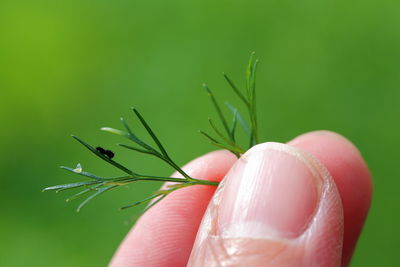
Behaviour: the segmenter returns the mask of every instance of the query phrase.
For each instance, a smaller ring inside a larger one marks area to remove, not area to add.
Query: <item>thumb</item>
[[[316,159],[308,153],[288,145],[277,143],[264,143],[254,147],[247,152],[236,162],[222,182],[210,203],[208,208],[203,218],[189,262],[189,266],[340,266],[342,250],[343,228],[343,209],[338,191],[330,175],[324,166]]]

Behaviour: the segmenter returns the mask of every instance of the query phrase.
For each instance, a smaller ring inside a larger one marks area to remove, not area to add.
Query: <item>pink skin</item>
[[[323,188],[329,188],[320,203],[316,215],[318,224],[310,224],[309,229],[305,231],[307,238],[298,238],[291,242],[283,242],[275,240],[257,240],[246,238],[225,238],[207,235],[200,246],[199,239],[195,242],[202,218],[213,220],[212,210],[219,207],[211,203],[205,216],[207,207],[215,191],[215,187],[207,186],[193,186],[176,191],[143,215],[123,241],[109,266],[186,266],[190,260],[191,266],[211,266],[229,262],[231,266],[241,265],[258,266],[268,262],[283,266],[293,263],[314,264],[326,264],[323,266],[347,266],[349,262],[366,217],[371,199],[372,189],[371,178],[367,167],[357,149],[348,141],[339,135],[324,131],[305,133],[287,144],[308,152],[317,158],[328,170],[332,177],[325,179]],[[237,161],[233,155],[225,151],[217,151],[205,155],[187,164],[184,168],[192,177],[220,181]],[[227,248],[236,247],[235,255],[226,254]],[[293,216],[293,220],[305,220],[301,215]],[[202,222],[202,235],[204,226],[208,222]],[[214,253],[210,258],[210,249]],[[213,201],[219,197],[217,193]]]
[[[369,170],[360,153],[355,146],[342,136],[332,132],[326,131],[318,131],[302,135],[289,142],[289,144],[307,151],[316,156],[329,171],[332,176],[339,191],[343,206],[344,220],[343,252],[342,257],[342,262],[343,266],[347,266],[350,261],[359,236],[367,216],[371,201],[373,188],[371,176]]]

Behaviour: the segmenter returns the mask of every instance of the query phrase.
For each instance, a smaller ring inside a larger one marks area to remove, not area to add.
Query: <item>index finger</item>
[[[118,249],[111,262],[110,266],[186,266],[196,235],[199,226],[204,213],[216,187],[210,186],[197,185],[180,189],[173,192],[160,202],[149,210],[138,220],[136,224],[128,234]],[[231,153],[227,151],[216,151],[207,154],[192,161],[183,167],[184,171],[194,178],[219,181],[223,178],[236,160],[236,157]]]

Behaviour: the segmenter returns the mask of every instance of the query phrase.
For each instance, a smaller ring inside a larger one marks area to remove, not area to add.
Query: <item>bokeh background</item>
[[[134,222],[143,207],[122,212],[116,208],[141,198],[157,188],[159,184],[139,184],[108,193],[89,204],[79,213],[74,212],[78,202],[64,203],[69,193],[41,193],[42,188],[51,185],[76,181],[80,178],[59,169],[59,165],[75,166],[79,161],[85,170],[108,176],[121,173],[106,165],[68,136],[73,133],[93,144],[111,148],[116,152],[116,158],[139,171],[152,174],[169,175],[172,171],[161,163],[114,146],[120,139],[97,130],[102,126],[119,127],[119,116],[126,116],[140,136],[144,133],[130,112],[131,105],[137,107],[151,124],[178,163],[183,164],[193,158],[213,149],[196,131],[200,129],[208,130],[207,118],[215,115],[200,84],[207,82],[220,99],[235,100],[221,74],[226,71],[240,85],[244,85],[244,72],[250,51],[255,51],[261,60],[258,76],[258,108],[263,139],[284,142],[306,131],[325,129],[336,131],[351,139],[361,150],[373,173],[375,189],[372,208],[351,266],[399,266],[400,216],[399,201],[400,93],[400,2],[391,0],[321,1],[257,1],[253,0],[207,1],[150,0],[142,1],[4,1],[0,2],[0,186],[1,213],[0,228],[0,266],[105,266],[123,237]]]

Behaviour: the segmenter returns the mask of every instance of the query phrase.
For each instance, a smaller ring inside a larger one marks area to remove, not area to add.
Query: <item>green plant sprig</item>
[[[226,135],[221,133],[211,119],[209,119],[209,123],[214,132],[224,141],[222,142],[217,140],[213,137],[203,131],[199,132],[209,139],[210,143],[218,147],[229,150],[238,157],[246,151],[241,146],[237,144],[235,134],[236,136],[237,122],[241,125],[244,131],[249,136],[249,142],[248,149],[258,143],[258,130],[256,112],[256,106],[255,83],[256,71],[259,60],[254,58],[255,53],[253,52],[250,57],[246,72],[246,87],[245,94],[242,93],[231,79],[224,73],[223,75],[226,80],[234,92],[244,104],[247,108],[251,126],[249,127],[236,107],[229,103],[225,103],[232,113],[233,114],[232,125],[230,128],[225,117],[213,93],[210,89],[207,84],[203,84],[203,87],[208,94],[224,129]]]
[[[118,145],[141,153],[153,155],[162,160],[171,166],[184,177],[180,178],[157,176],[145,175],[137,173],[97,151],[95,148],[76,136],[71,136],[97,156],[108,163],[119,169],[129,175],[109,178],[101,177],[91,173],[63,166],[60,167],[65,170],[93,179],[90,181],[72,183],[53,186],[45,188],[44,191],[54,190],[57,192],[72,189],[84,187],[85,189],[73,195],[66,200],[69,201],[76,199],[92,192],[95,192],[88,197],[78,206],[77,211],[78,211],[91,200],[105,192],[127,184],[139,181],[148,181],[169,182],[178,183],[178,185],[174,184],[170,185],[166,190],[161,190],[155,193],[151,196],[145,199],[123,207],[122,209],[136,206],[143,203],[149,202],[158,197],[160,198],[153,202],[146,208],[148,209],[170,193],[180,188],[196,184],[199,185],[218,185],[218,182],[211,181],[192,178],[177,165],[171,158],[148,124],[137,110],[133,108],[133,111],[149,134],[157,146],[158,150],[154,148],[137,137],[131,130],[124,119],[120,118],[127,132],[111,128],[105,127],[101,130],[125,137],[142,148],[121,144]]]
[[[89,178],[91,180],[47,187],[42,191],[54,191],[58,192],[73,189],[80,189],[82,190],[66,199],[66,201],[71,201],[82,197],[87,196],[78,206],[77,211],[78,211],[89,202],[103,193],[128,184],[141,181],[172,182],[166,188],[155,192],[147,198],[122,207],[124,209],[140,205],[146,203],[150,203],[145,210],[147,210],[158,203],[168,195],[174,191],[188,186],[199,185],[218,186],[218,182],[193,178],[183,170],[179,166],[170,156],[160,141],[142,115],[134,108],[131,109],[153,141],[156,146],[154,147],[140,139],[131,129],[123,118],[120,118],[125,131],[108,127],[101,128],[101,130],[124,137],[135,144],[134,146],[125,144],[118,144],[119,146],[144,154],[151,155],[165,162],[182,175],[183,178],[146,175],[140,174],[117,162],[107,155],[105,155],[89,144],[76,136],[72,135],[73,138],[98,157],[126,174],[123,176],[105,178],[82,170],[80,164],[75,168],[61,166],[61,168],[73,173]],[[255,99],[255,76],[258,60],[254,60],[254,54],[252,52],[246,72],[246,89],[244,95],[233,82],[225,73],[223,74],[232,89],[245,105],[248,111],[250,126],[239,112],[238,109],[229,103],[225,103],[234,116],[230,127],[213,93],[205,83],[203,86],[210,98],[213,105],[217,112],[220,121],[226,134],[222,133],[211,119],[209,119],[210,126],[222,141],[216,139],[205,132],[201,131],[199,132],[209,139],[210,143],[220,148],[226,149],[230,151],[238,157],[247,150],[238,145],[236,136],[237,124],[240,124],[245,133],[249,138],[249,148],[258,143],[256,110]]]

